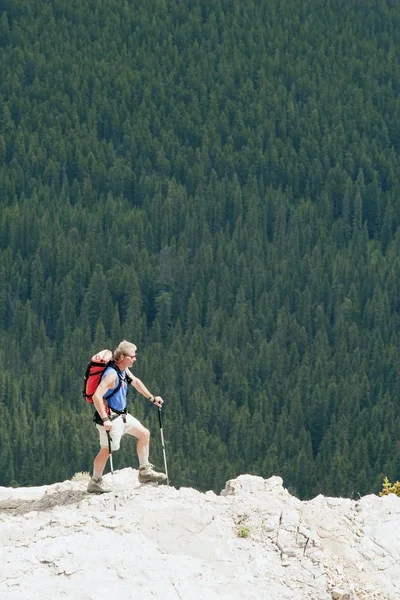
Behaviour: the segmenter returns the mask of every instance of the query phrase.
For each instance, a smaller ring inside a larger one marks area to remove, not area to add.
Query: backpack
[[[118,375],[118,384],[116,388],[112,393],[108,395],[108,399],[116,393],[117,393],[121,386],[122,377],[121,372],[112,360],[112,351],[105,349],[94,355],[88,363],[86,369],[84,377],[84,383],[82,393],[86,401],[93,404],[93,396],[100,382],[102,376],[106,368],[110,367],[114,368]]]

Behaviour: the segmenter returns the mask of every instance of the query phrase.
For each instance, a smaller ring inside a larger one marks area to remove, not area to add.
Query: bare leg
[[[139,461],[139,474],[138,478],[140,483],[146,483],[151,482],[164,483],[168,477],[163,473],[159,473],[155,471],[149,461],[150,432],[142,425],[138,424],[129,429],[127,433],[137,438],[137,450]]]
[[[93,469],[93,475],[88,484],[87,491],[90,493],[95,493],[97,494],[110,492],[112,490],[107,488],[103,482],[102,477],[103,472],[109,456],[109,449],[102,447],[97,455],[94,460]]]
[[[107,462],[109,455],[109,449],[107,448],[101,448],[94,460],[93,469],[93,474],[97,476],[101,476],[103,472]]]
[[[142,425],[133,427],[129,429],[127,433],[137,438],[137,451],[139,462],[139,466],[143,466],[149,463],[149,459],[150,431]]]

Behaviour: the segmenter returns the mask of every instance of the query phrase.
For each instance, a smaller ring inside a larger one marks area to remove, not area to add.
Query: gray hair
[[[121,358],[122,355],[134,355],[137,350],[137,349],[136,345],[126,340],[122,340],[119,344],[113,353],[113,359],[117,361]]]

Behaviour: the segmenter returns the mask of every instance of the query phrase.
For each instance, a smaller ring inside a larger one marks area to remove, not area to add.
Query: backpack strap
[[[118,392],[121,387],[123,382],[126,381],[126,377],[124,377],[121,371],[116,364],[112,361],[110,361],[110,362],[107,366],[107,368],[111,367],[112,368],[116,371],[118,379],[118,384],[114,390],[108,395],[107,394],[104,398],[107,402],[108,404],[108,400]],[[111,406],[111,410],[113,410]]]

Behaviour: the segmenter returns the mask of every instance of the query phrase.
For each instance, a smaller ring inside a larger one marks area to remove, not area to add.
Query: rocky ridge
[[[266,479],[245,474],[227,482],[220,495],[210,492],[202,493],[193,489],[139,484],[135,469],[124,469],[114,473],[116,511],[112,494],[97,496],[87,494],[85,477],[37,488],[0,488],[0,597],[8,600],[70,598],[74,600],[148,600],[241,600],[245,597],[257,600],[396,600],[400,597],[400,498],[392,494],[382,498],[372,495],[355,500],[319,496],[309,501],[301,501],[289,494],[279,476]]]

